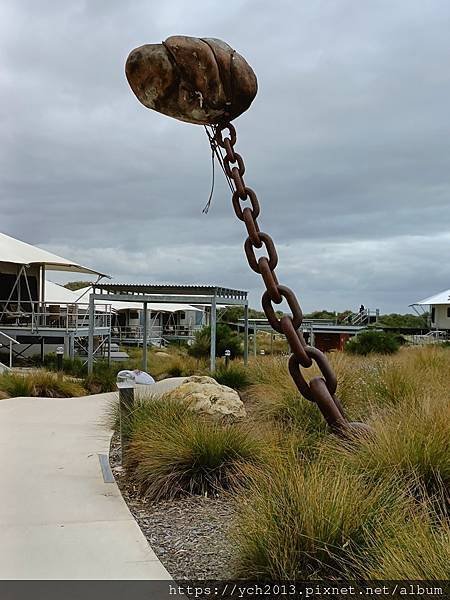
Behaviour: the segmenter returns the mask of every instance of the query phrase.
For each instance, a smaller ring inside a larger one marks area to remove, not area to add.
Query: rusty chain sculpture
[[[291,376],[299,391],[308,401],[315,402],[331,429],[341,435],[369,432],[368,426],[362,423],[348,421],[336,395],[337,378],[325,354],[318,349],[307,345],[301,330],[303,314],[296,296],[291,289],[279,283],[275,271],[279,261],[273,239],[259,228],[258,221],[260,206],[255,192],[244,183],[245,165],[242,156],[234,149],[237,139],[236,129],[230,122],[247,109],[256,95],[257,87],[256,77],[245,59],[221,40],[209,38],[193,38],[185,36],[173,36],[161,44],[145,45],[133,51],[127,60],[126,74],[132,90],[145,106],[183,121],[211,126],[213,131],[210,141],[212,148],[221,164],[233,192],[232,203],[236,215],[245,225],[248,236],[243,246],[250,268],[261,276],[266,289],[262,297],[262,306],[267,319],[274,330],[285,335],[292,353],[288,365]],[[273,304],[280,304],[285,298],[292,314],[277,317]],[[312,366],[315,361],[321,374],[307,381],[301,371]],[[264,246],[268,255],[256,259],[255,250]],[[251,206],[242,207],[243,201],[249,201]],[[229,133],[224,137],[225,129]]]
[[[260,213],[260,206],[255,192],[244,183],[245,164],[242,156],[234,150],[237,139],[236,130],[230,122],[224,122],[213,129],[215,133],[214,140],[225,152],[223,163],[225,173],[234,182],[234,191],[232,197],[232,204],[237,218],[244,222],[248,236],[245,241],[244,248],[250,268],[261,276],[266,289],[262,297],[262,306],[267,319],[274,330],[285,335],[292,353],[288,365],[291,376],[301,394],[308,400],[316,403],[326,421],[333,431],[344,434],[352,430],[368,431],[366,424],[347,421],[340,402],[336,396],[337,378],[325,354],[318,349],[307,345],[300,328],[303,320],[303,314],[295,293],[290,288],[279,284],[275,271],[278,263],[278,258],[274,242],[268,234],[260,230],[257,219]],[[314,361],[322,374],[307,382],[303,375],[301,368],[310,368]],[[283,316],[279,320],[272,305],[282,303],[283,297],[287,302],[292,314]],[[268,256],[261,256],[257,261],[254,248],[261,249],[264,245]],[[241,207],[241,201],[250,201],[251,206]],[[227,128],[229,136],[224,137],[223,133]]]

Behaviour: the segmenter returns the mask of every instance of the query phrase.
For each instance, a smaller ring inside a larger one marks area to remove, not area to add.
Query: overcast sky
[[[115,280],[161,283],[208,283],[249,290],[253,307],[259,307],[260,279],[248,267],[242,251],[244,228],[231,211],[229,192],[220,176],[209,215],[201,214],[211,187],[210,152],[203,128],[175,121],[143,107],[131,93],[123,73],[128,51],[145,43],[157,43],[174,34],[222,38],[244,55],[258,76],[259,92],[250,110],[237,120],[238,149],[247,162],[246,182],[257,191],[262,207],[260,226],[274,237],[279,253],[279,279],[296,291],[305,310],[358,308],[360,303],[387,312],[408,312],[408,304],[450,287],[450,107],[450,2],[443,0],[238,1],[114,0],[3,0],[0,5],[0,126],[0,231],[113,275]]]

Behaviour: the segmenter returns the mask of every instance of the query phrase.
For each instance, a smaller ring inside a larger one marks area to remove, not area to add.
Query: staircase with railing
[[[380,313],[379,309],[364,308],[357,313],[351,315],[351,324],[357,326],[362,326],[367,325],[378,322]]]
[[[15,339],[0,331],[0,348],[3,348],[5,345],[9,347],[9,367],[0,361],[0,371],[4,370],[8,370],[12,368],[13,362],[13,345],[19,343]]]

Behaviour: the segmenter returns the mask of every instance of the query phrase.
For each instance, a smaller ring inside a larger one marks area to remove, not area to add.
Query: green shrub
[[[117,389],[116,384],[118,371],[126,367],[116,364],[111,366],[105,361],[99,361],[94,364],[93,374],[84,376],[84,385],[89,392],[89,393],[94,394],[115,391]]]
[[[238,364],[230,363],[227,369],[225,366],[221,366],[213,373],[211,375],[218,383],[227,386],[236,390],[240,390],[244,389],[250,385],[250,380],[246,368]]]
[[[366,355],[373,353],[390,354],[397,352],[402,344],[402,338],[396,334],[379,331],[367,330],[360,333],[346,343],[345,350],[351,354]]]
[[[75,377],[82,378],[87,372],[87,365],[78,357],[71,359],[67,357],[63,357],[62,365],[62,369],[64,373],[72,375]],[[48,369],[54,371],[58,371],[57,361],[57,357],[55,353],[50,353],[44,356],[43,366]],[[40,356],[35,359],[36,364],[40,364]]]
[[[228,326],[224,324],[218,324],[216,331],[216,356],[220,357],[224,355],[227,349],[231,351],[231,356],[236,357],[242,355],[241,337]],[[189,349],[188,351],[191,356],[198,357],[209,357],[211,345],[210,346],[211,327],[205,327],[197,332],[194,343]]]
[[[155,399],[151,398],[140,402],[133,414],[127,431],[130,441],[126,453],[125,465],[134,484],[142,495],[152,500],[168,499],[189,494],[213,494],[225,489],[231,489],[244,480],[247,466],[260,463],[263,451],[263,444],[248,432],[237,425],[224,425],[204,419],[190,410],[187,404],[162,398]]]
[[[182,377],[183,375],[184,370],[181,365],[177,364],[171,364],[167,369],[167,374],[171,377]]]

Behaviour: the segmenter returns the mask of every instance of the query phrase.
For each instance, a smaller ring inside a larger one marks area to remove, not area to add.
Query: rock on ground
[[[211,377],[203,376],[193,376],[185,378],[180,385],[168,393],[167,398],[183,401],[188,401],[192,410],[201,414],[205,414],[215,417],[230,417],[241,418],[246,417],[246,411],[243,403],[238,393],[231,388],[220,384]]]

